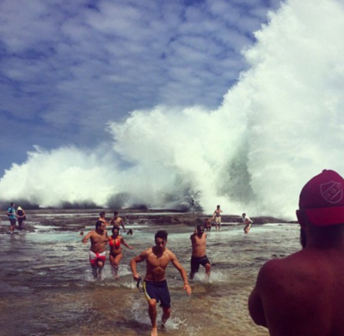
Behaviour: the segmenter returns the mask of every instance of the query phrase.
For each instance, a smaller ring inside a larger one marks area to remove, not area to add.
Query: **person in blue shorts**
[[[10,233],[13,234],[15,228],[16,222],[16,216],[15,203],[12,202],[10,205],[10,206],[7,211],[7,215],[10,222]]]
[[[144,261],[146,261],[146,274],[144,280],[143,286],[146,298],[148,300],[149,314],[152,326],[151,336],[157,336],[157,310],[156,306],[159,301],[163,311],[162,320],[162,328],[164,328],[165,324],[171,313],[171,300],[165,276],[165,271],[170,261],[178,271],[179,271],[184,282],[184,288],[189,296],[192,292],[188,281],[186,272],[177,259],[174,253],[167,248],[166,249],[167,239],[167,231],[161,230],[155,234],[155,246],[149,248],[131,260],[131,269],[133,274],[133,278],[138,282],[141,278],[137,271],[137,263]]]

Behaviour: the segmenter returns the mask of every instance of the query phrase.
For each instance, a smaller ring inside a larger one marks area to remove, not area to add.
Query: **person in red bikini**
[[[90,238],[91,244],[89,255],[89,260],[91,265],[94,278],[101,280],[101,273],[105,263],[106,257],[106,246],[108,242],[109,238],[106,229],[106,224],[102,221],[97,221],[95,225],[95,230],[90,231],[82,240],[85,245]]]
[[[122,236],[119,235],[119,228],[115,226],[112,230],[112,235],[109,239],[110,253],[109,258],[112,268],[112,269],[115,279],[119,279],[118,272],[119,264],[123,256],[121,245],[122,244],[128,248],[133,250],[133,247],[128,245],[124,240]]]

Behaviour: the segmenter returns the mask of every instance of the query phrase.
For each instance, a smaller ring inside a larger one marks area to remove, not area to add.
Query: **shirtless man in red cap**
[[[255,323],[268,328],[270,335],[275,336],[329,336],[344,335],[344,270],[342,266],[344,262],[344,180],[339,174],[330,170],[325,170],[310,180],[303,188],[300,195],[297,217],[301,227],[301,242],[303,249],[285,258],[271,260],[265,263],[259,272],[256,285],[249,298],[249,312]]]

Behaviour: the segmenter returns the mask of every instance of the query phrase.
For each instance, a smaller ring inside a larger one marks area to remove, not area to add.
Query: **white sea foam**
[[[102,206],[130,206],[134,204],[145,204],[151,207],[176,207],[189,203],[192,197],[207,211],[213,211],[216,204],[221,204],[226,214],[247,212],[250,216],[269,214],[293,219],[300,189],[308,179],[325,168],[334,169],[343,174],[344,166],[341,156],[344,145],[344,115],[341,110],[344,103],[344,41],[341,34],[344,29],[344,2],[336,0],[318,0],[315,5],[313,0],[290,0],[276,13],[270,13],[270,22],[256,33],[257,43],[243,54],[250,66],[249,70],[241,74],[238,83],[228,91],[221,106],[214,112],[195,107],[180,110],[176,107],[159,106],[150,111],[135,111],[123,122],[108,122],[108,131],[114,140],[111,152],[104,147],[86,150],[73,147],[56,149],[51,151],[37,148],[29,154],[26,162],[21,165],[14,164],[0,180],[0,195],[7,200],[22,199],[44,206],[60,206],[64,203],[82,203],[87,202]]]

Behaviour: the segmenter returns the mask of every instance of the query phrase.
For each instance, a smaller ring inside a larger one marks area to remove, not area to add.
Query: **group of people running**
[[[269,260],[260,268],[257,279],[248,300],[249,313],[256,324],[267,328],[271,336],[300,335],[325,336],[344,335],[344,319],[342,318],[344,310],[344,270],[341,266],[344,262],[344,179],[333,170],[325,170],[312,178],[302,189],[299,199],[299,208],[296,213],[300,229],[300,241],[302,249],[285,257]],[[189,277],[173,252],[167,248],[167,231],[158,230],[155,235],[155,244],[130,260],[130,266],[134,280],[140,282],[141,276],[137,270],[137,264],[146,261],[146,273],[143,279],[143,290],[148,301],[148,311],[152,326],[151,335],[158,336],[157,317],[157,302],[163,309],[161,328],[163,328],[171,313],[171,300],[165,276],[165,271],[170,261],[180,273],[184,289],[189,296],[192,292],[189,282],[198,271],[200,265],[204,266],[207,280],[210,276],[211,266],[206,253],[206,224],[198,224],[190,237],[192,249],[190,264],[191,268]],[[125,231],[124,223],[116,211],[109,224],[105,219],[105,213],[101,213],[94,230],[90,232],[82,239],[83,243],[91,241],[89,255],[94,277],[100,280],[106,257],[106,247],[110,246],[110,261],[117,279],[118,266],[122,256],[121,244],[131,249],[119,233],[120,227]],[[16,220],[22,225],[25,219],[25,212],[19,206],[16,210],[12,202],[7,212],[13,233]],[[204,221],[204,223],[214,220],[220,231],[222,211],[218,205],[212,218]],[[249,232],[252,222],[245,212],[242,216],[245,234]],[[107,225],[113,225],[111,237],[107,233]]]
[[[186,272],[179,262],[175,254],[166,247],[168,234],[165,230],[159,230],[155,235],[155,245],[142,252],[130,261],[130,265],[134,279],[139,286],[142,277],[137,271],[137,264],[146,260],[146,273],[143,282],[143,290],[148,301],[148,311],[152,326],[151,336],[157,336],[157,304],[159,301],[163,311],[161,327],[163,329],[171,313],[171,300],[165,276],[165,270],[168,264],[172,261],[173,266],[180,272],[184,285],[183,287],[189,296],[192,291],[188,281],[188,277]],[[89,252],[89,260],[91,265],[94,278],[101,280],[101,276],[106,260],[106,249],[108,244],[110,248],[109,259],[115,279],[118,279],[118,272],[119,264],[123,256],[121,245],[123,245],[130,249],[134,248],[128,245],[120,234],[120,225],[125,232],[124,220],[118,216],[118,212],[114,212],[114,216],[108,224],[105,218],[105,212],[101,212],[98,220],[95,226],[95,230],[90,231],[82,240],[83,244],[91,240],[91,246]],[[211,271],[211,264],[206,254],[206,224],[212,221],[206,217],[204,223],[198,224],[196,228],[190,237],[192,249],[189,279],[194,279],[194,275],[198,272],[200,266],[204,266],[206,280],[209,280]],[[221,223],[221,210],[219,204],[212,217],[220,231]],[[243,214],[243,220],[245,227],[252,224],[250,218]],[[107,225],[113,225],[111,237],[107,234]]]
[[[282,258],[274,258],[265,262],[259,271],[256,282],[248,300],[249,313],[255,323],[268,329],[271,336],[284,336],[288,335],[301,336],[309,335],[316,336],[325,336],[344,335],[344,319],[342,318],[344,310],[344,270],[341,266],[344,261],[344,179],[333,170],[325,170],[309,181],[302,189],[299,199],[299,208],[296,213],[300,227],[300,241],[302,249]],[[152,326],[151,336],[158,336],[157,317],[157,303],[161,302],[163,312],[161,324],[162,329],[171,313],[170,297],[165,276],[166,267],[171,262],[180,273],[184,289],[189,296],[192,292],[187,274],[174,253],[167,248],[167,231],[159,230],[155,235],[155,244],[129,261],[134,280],[139,281],[141,277],[137,270],[137,263],[146,261],[146,271],[143,286],[148,305],[148,311]],[[206,276],[210,276],[210,262],[206,255],[206,235],[203,224],[199,224],[190,238],[192,247],[190,280],[202,264],[205,268]],[[109,239],[105,232],[105,224],[98,220],[95,232],[88,234],[91,239],[92,263],[104,260],[98,264],[102,267],[105,259],[94,259],[104,251]],[[244,213],[243,220],[247,234],[251,223]]]

